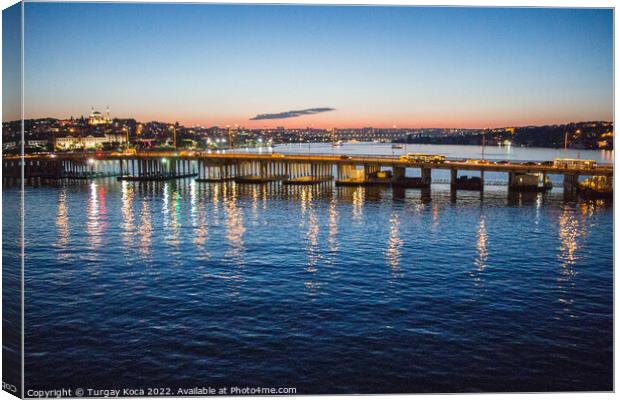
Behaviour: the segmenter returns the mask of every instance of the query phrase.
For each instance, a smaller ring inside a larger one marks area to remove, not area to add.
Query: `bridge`
[[[36,154],[3,157],[3,176],[8,179],[21,177],[22,163],[25,179],[89,179],[106,176],[115,176],[118,180],[141,181],[160,181],[193,177],[200,182],[219,182],[231,180],[241,184],[256,184],[272,182],[281,182],[286,185],[310,185],[335,180],[335,185],[346,186],[369,185],[386,185],[400,187],[430,189],[432,170],[450,170],[450,185],[452,190],[484,190],[484,172],[502,172],[508,174],[508,187],[512,190],[544,190],[547,175],[564,175],[564,194],[575,194],[578,189],[578,180],[581,175],[606,179],[613,177],[613,165],[595,165],[557,166],[550,162],[531,162],[449,159],[439,162],[421,162],[392,156],[319,154],[245,153],[236,152],[218,153],[202,151],[154,151],[134,152],[93,152]],[[420,177],[406,177],[407,169],[419,169]],[[458,177],[458,171],[475,171],[478,176]],[[533,185],[534,178],[540,176],[542,185]]]

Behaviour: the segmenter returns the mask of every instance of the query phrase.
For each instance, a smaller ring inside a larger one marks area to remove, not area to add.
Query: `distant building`
[[[47,139],[28,139],[25,141],[25,145],[28,149],[28,147],[33,148],[46,149],[49,142]],[[4,151],[19,150],[21,146],[21,140],[16,141],[3,141],[2,148]]]
[[[2,147],[3,151],[7,151],[17,149],[17,148],[21,143],[21,141],[3,141],[2,143]]]
[[[109,109],[108,107],[106,115],[101,114],[99,111],[95,111],[94,108],[93,108],[89,117],[88,122],[89,125],[97,125],[108,124],[112,123],[112,121],[109,114]]]
[[[62,137],[56,137],[54,147],[57,150],[82,149],[98,149],[106,144],[117,143],[126,143],[126,137],[121,133],[97,133],[95,134],[89,134],[85,136],[76,136],[70,135]]]
[[[50,140],[38,138],[40,139],[30,139],[26,140],[26,146],[33,147],[41,148],[43,149],[47,148],[49,141]]]

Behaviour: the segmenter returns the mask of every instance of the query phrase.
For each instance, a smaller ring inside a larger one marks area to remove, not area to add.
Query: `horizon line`
[[[595,122],[600,123],[608,123],[613,124],[614,120],[589,120],[573,121],[557,123],[531,124],[509,125],[501,125],[486,127],[445,127],[437,126],[421,127],[403,126],[401,127],[396,124],[392,126],[375,126],[369,125],[357,128],[344,126],[340,127],[335,126],[327,127],[303,126],[286,128],[282,126],[262,127],[249,128],[240,124],[212,125],[209,126],[200,124],[186,125],[179,121],[169,122],[158,120],[154,120],[142,121],[134,117],[113,117],[112,120],[134,120],[140,123],[160,123],[173,125],[177,123],[181,126],[187,128],[197,127],[208,128],[214,128],[231,127],[235,125],[239,128],[254,130],[259,129],[275,129],[282,128],[290,130],[293,129],[321,129],[325,130],[330,129],[364,129],[368,128],[377,129],[453,129],[476,130],[502,129],[509,128],[537,127],[567,125],[574,124],[591,123]],[[7,121],[2,121],[2,123],[11,123],[20,121],[48,119],[59,120],[70,120],[73,116],[66,118],[48,117],[38,117],[24,118]],[[74,119],[89,119],[82,115]]]

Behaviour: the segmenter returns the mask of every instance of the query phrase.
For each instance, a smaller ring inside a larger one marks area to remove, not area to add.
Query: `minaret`
[[[111,121],[110,114],[110,109],[108,105],[106,108],[107,120],[110,121]]]
[[[173,147],[176,151],[177,147],[177,136],[176,125],[177,124],[173,125]]]

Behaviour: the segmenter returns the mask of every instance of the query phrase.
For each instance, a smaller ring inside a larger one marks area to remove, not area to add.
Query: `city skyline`
[[[93,106],[103,112],[108,105],[115,117],[175,122],[185,125],[217,126],[238,125],[250,128],[359,128],[369,126],[385,128],[481,128],[557,124],[580,121],[613,120],[612,13],[611,9],[465,8],[389,7],[187,5],[26,3],[25,22],[25,118],[82,116]]]
[[[159,119],[143,120],[132,117],[126,117],[115,115],[110,111],[110,121],[118,120],[120,121],[133,120],[137,123],[144,124],[152,123],[157,124],[177,125],[187,128],[235,128],[251,130],[274,130],[282,128],[289,130],[302,130],[309,129],[324,130],[328,131],[333,129],[342,130],[357,130],[370,129],[391,130],[389,129],[404,130],[408,129],[417,130],[428,130],[432,129],[445,130],[486,130],[522,128],[533,127],[558,126],[593,123],[600,123],[613,124],[613,120],[605,120],[571,121],[545,124],[509,125],[500,125],[489,127],[466,127],[456,126],[452,127],[436,126],[427,126],[423,127],[411,126],[377,126],[361,124],[357,126],[317,126],[313,124],[305,126],[284,126],[284,124],[275,124],[268,126],[250,126],[242,124],[228,124],[224,125],[202,124],[184,124],[177,120],[167,120]],[[60,117],[53,116],[39,117],[31,117],[23,119],[33,121],[51,119],[59,121],[82,120],[88,121],[93,111],[102,115],[107,115],[107,112],[103,112],[91,106],[90,112],[77,115],[64,116]],[[20,121],[20,118],[13,120],[6,120],[2,123],[11,123]],[[251,118],[248,120],[261,120],[264,118]]]

